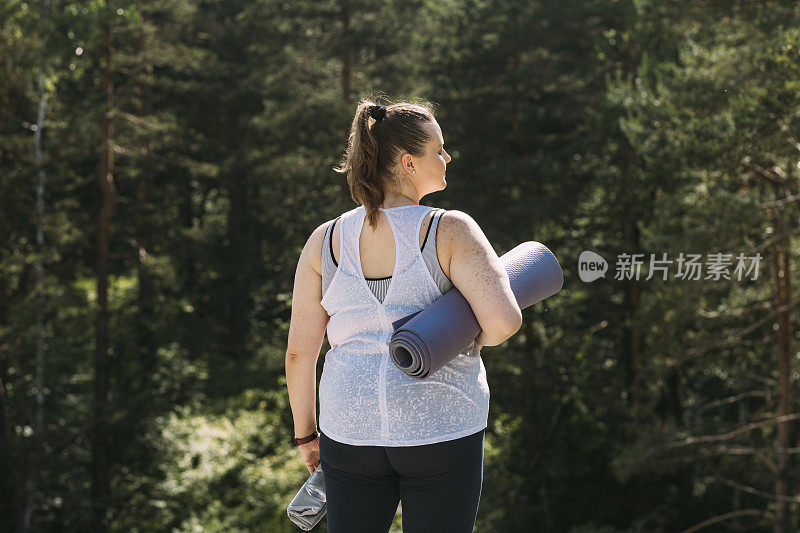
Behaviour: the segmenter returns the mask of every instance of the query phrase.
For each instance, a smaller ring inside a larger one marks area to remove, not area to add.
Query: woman
[[[450,158],[430,104],[400,103],[384,106],[362,98],[355,115],[343,164],[334,170],[346,174],[352,198],[361,205],[318,227],[305,244],[296,271],[286,361],[286,378],[294,422],[295,442],[310,473],[321,463],[326,485],[328,532],[333,533],[388,532],[401,500],[404,533],[473,532],[483,480],[483,450],[490,395],[479,347],[498,345],[514,334],[521,326],[521,315],[506,272],[478,224],[465,213],[419,205],[421,198],[446,187],[445,170]],[[455,285],[471,306],[482,330],[471,347],[425,380],[408,377],[390,361],[388,345],[393,331],[391,323],[430,304]],[[327,353],[320,382],[319,435],[316,429],[316,363],[326,329],[331,347]]]

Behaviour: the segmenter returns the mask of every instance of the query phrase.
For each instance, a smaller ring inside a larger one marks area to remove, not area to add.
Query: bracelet
[[[293,442],[295,446],[298,446],[302,444],[305,444],[314,440],[318,437],[318,431],[316,430],[312,434],[306,437],[300,438],[293,438]]]

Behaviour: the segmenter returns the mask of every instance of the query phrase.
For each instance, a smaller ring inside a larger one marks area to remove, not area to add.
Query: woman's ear
[[[415,173],[411,154],[406,153],[401,156],[401,167],[404,172],[411,174]]]

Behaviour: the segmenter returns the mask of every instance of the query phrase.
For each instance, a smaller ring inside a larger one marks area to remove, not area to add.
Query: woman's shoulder
[[[453,245],[475,237],[476,232],[482,233],[478,224],[469,214],[459,210],[451,209],[453,210],[445,210],[440,216],[437,228],[437,242],[441,242],[449,253]]]
[[[301,261],[306,258],[315,272],[321,276],[322,275],[321,266],[323,241],[328,228],[339,216],[321,224],[316,227],[308,238],[301,254]]]

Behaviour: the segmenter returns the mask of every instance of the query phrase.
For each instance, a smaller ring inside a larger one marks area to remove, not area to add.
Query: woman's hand
[[[298,446],[303,460],[310,473],[313,474],[320,462],[319,443],[319,435],[315,440]]]

